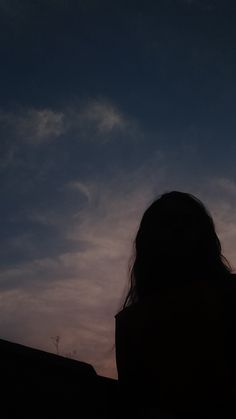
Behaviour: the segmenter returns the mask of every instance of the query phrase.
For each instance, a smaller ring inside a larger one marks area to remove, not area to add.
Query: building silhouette
[[[42,351],[0,339],[0,347],[1,407],[2,418],[61,418],[72,418],[76,417],[81,418],[106,418],[116,417],[117,409],[114,413],[114,407],[117,389],[117,381],[104,377],[98,375],[92,366],[86,363],[74,360]]]

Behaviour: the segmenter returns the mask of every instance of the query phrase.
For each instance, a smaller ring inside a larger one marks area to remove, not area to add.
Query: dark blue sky
[[[155,196],[167,190],[178,189],[191,192],[203,199],[215,217],[218,231],[227,254],[233,261],[236,229],[235,211],[236,199],[235,145],[236,123],[235,115],[236,93],[236,8],[233,1],[203,0],[177,0],[109,2],[101,1],[53,1],[0,0],[0,169],[1,203],[0,271],[1,309],[0,336],[53,351],[50,335],[61,335],[62,352],[78,349],[78,357],[92,363],[103,374],[114,375],[114,355],[111,351],[114,331],[113,316],[119,308],[127,278],[127,264],[132,248],[132,243],[141,213]]]

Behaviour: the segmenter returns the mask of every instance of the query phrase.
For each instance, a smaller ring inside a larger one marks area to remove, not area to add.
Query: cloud
[[[45,108],[36,108],[20,109],[13,111],[6,111],[0,110],[0,117],[1,133],[2,137],[6,138],[5,142],[8,144],[8,154],[4,159],[10,161],[17,144],[21,143],[33,146],[37,146],[52,142],[62,136],[66,136],[66,140],[71,136],[76,136],[78,141],[89,141],[93,140],[105,142],[114,138],[117,133],[121,134],[130,135],[135,128],[135,122],[126,117],[115,105],[106,100],[101,100],[93,99],[80,105],[60,110]]]
[[[13,166],[22,169],[31,167],[37,171],[37,176],[45,177],[43,176],[56,165],[55,160],[49,157],[40,162],[39,168],[38,150],[43,147],[46,151],[46,146],[50,144],[56,144],[59,139],[61,145],[68,148],[68,142],[72,142],[87,148],[92,143],[102,147],[109,142],[133,141],[141,137],[141,131],[137,126],[136,122],[122,113],[115,104],[107,100],[92,99],[71,107],[64,107],[62,110],[45,108],[19,108],[16,110],[5,111],[0,109],[0,134],[2,139],[0,161],[0,168],[2,172]],[[63,154],[65,159],[66,153]]]
[[[68,183],[67,187],[79,192],[86,197],[89,202],[91,201],[91,195],[89,187],[83,182],[76,180],[77,181],[72,181]]]
[[[24,143],[27,143],[33,145],[39,145],[53,140],[61,136],[65,130],[64,119],[64,114],[61,112],[54,111],[50,109],[26,109],[28,110],[17,112],[0,112],[0,121],[8,132],[10,131],[11,135],[17,138]]]
[[[127,125],[127,121],[123,115],[118,110],[115,106],[107,102],[100,102],[96,100],[92,100],[85,108],[80,114],[79,117],[81,122],[87,124],[93,124],[98,132],[98,133],[103,134],[108,134],[115,130],[123,130]]]
[[[231,195],[232,196],[236,198],[236,183],[234,180],[227,178],[219,178],[214,180],[215,185],[219,187],[221,190],[221,191]]]
[[[109,180],[100,178],[87,182],[76,179],[72,182],[66,183],[64,189],[69,202],[63,213],[59,211],[57,215],[57,202],[55,207],[46,209],[40,208],[25,213],[29,221],[39,225],[39,229],[36,235],[42,241],[41,230],[46,232],[48,227],[54,227],[50,230],[56,238],[65,242],[67,246],[70,241],[73,247],[67,252],[65,247],[64,251],[60,252],[53,258],[35,259],[15,268],[2,272],[2,278],[9,278],[9,287],[11,287],[11,280],[16,277],[20,278],[20,271],[22,281],[33,276],[35,281],[45,270],[51,278],[59,274],[60,278],[67,272],[70,277],[76,278],[79,269],[82,277],[86,277],[88,270],[94,271],[94,263],[101,265],[103,271],[106,271],[106,261],[112,260],[111,269],[113,269],[113,261],[124,257],[124,245],[132,246],[132,241],[130,235],[144,206],[154,194],[152,180],[149,185],[144,179],[147,177],[142,175],[144,169],[139,169],[128,176],[125,172]],[[21,243],[31,257],[35,254],[29,251],[32,246],[40,246],[40,243],[34,243],[34,236],[25,234],[7,241],[13,248],[19,248]],[[83,205],[75,206],[72,212],[69,200],[74,201],[77,194],[87,197]],[[164,180],[162,175],[159,182],[156,181],[156,186]],[[79,246],[79,251],[76,247],[77,242]]]
[[[67,114],[68,127],[70,127],[70,132],[80,141],[90,143],[95,142],[102,145],[112,141],[112,142],[119,141],[122,137],[130,140],[136,136],[138,131],[137,123],[138,122],[123,113],[116,104],[106,99],[100,99],[92,98],[86,102],[82,103],[76,107],[75,106],[68,109]]]
[[[65,129],[64,124],[64,117],[63,113],[54,111],[47,109],[41,110],[34,110],[28,111],[26,117],[19,119],[19,130],[29,143],[38,144],[45,142],[50,141],[62,135]]]

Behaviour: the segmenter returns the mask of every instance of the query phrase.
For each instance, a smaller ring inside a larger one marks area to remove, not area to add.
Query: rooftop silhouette
[[[117,381],[97,375],[93,367],[86,363],[74,360],[57,355],[0,339],[0,354],[1,392],[1,412],[4,412],[4,418],[25,417],[23,418],[70,417],[77,412],[79,417],[85,418],[98,417],[98,418],[115,417],[111,413],[114,408],[114,400],[116,393]]]

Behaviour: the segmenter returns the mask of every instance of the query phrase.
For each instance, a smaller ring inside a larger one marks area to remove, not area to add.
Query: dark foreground
[[[97,375],[93,367],[88,364],[59,356],[6,341],[0,339],[0,347],[1,401],[0,410],[2,418],[41,418],[39,419],[50,418],[109,418],[118,417],[118,410],[114,411],[114,406],[116,406],[117,390],[117,381]]]
[[[152,410],[147,408],[144,412],[137,408],[139,401],[131,391],[128,400],[124,401],[119,388],[118,381],[97,375],[92,366],[88,364],[6,341],[0,339],[0,359],[1,389],[0,408],[1,418],[21,418],[28,419],[63,418],[68,419],[73,418],[104,418],[119,419],[123,418],[156,419],[180,419],[180,417],[156,409]],[[202,412],[187,418],[190,419],[213,418],[236,419],[236,413],[230,408],[225,411]],[[187,419],[186,416],[181,415],[181,419]]]

